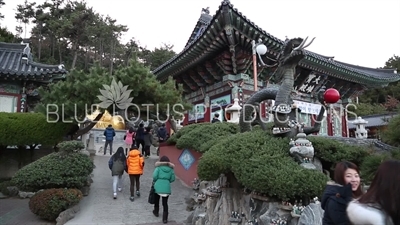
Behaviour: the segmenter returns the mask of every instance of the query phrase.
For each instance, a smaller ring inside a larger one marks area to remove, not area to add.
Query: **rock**
[[[322,221],[324,213],[324,212],[322,209],[320,204],[311,203],[307,206],[306,206],[298,221],[297,225],[308,225],[312,224],[315,225],[322,225]]]
[[[7,187],[9,194],[10,197],[17,196],[18,196],[19,192],[19,191],[18,187],[14,186],[9,186],[11,187]]]
[[[86,186],[90,186],[93,182],[92,176],[90,174],[87,178],[86,182]]]
[[[201,181],[199,186],[199,190],[206,189],[209,184],[209,182],[207,181]]]
[[[81,188],[80,191],[82,192],[83,196],[88,196],[90,191],[90,187],[89,186],[85,186]]]
[[[261,224],[267,224],[269,225],[272,221],[270,220],[274,219],[278,219],[278,217],[279,217],[277,213],[279,210],[278,206],[279,206],[280,203],[276,202],[270,202],[265,205],[268,207],[266,211],[260,216],[260,220]]]
[[[89,157],[90,157],[90,152],[89,151],[84,149],[84,150],[79,151],[79,153],[86,155]]]
[[[317,169],[315,165],[311,163],[302,163],[299,165],[307,169],[311,169],[316,170]]]
[[[78,204],[60,213],[56,220],[56,225],[63,225],[73,218],[80,209],[79,204]]]
[[[35,192],[29,192],[19,191],[18,195],[19,197],[24,199],[26,198],[30,198],[35,195]]]
[[[321,161],[316,157],[315,158],[314,156],[313,163],[316,168],[316,170],[321,171],[319,172],[323,172],[323,169]]]

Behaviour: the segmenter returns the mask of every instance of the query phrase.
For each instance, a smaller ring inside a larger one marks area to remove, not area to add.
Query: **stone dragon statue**
[[[307,44],[306,43],[308,37],[303,40],[302,38],[287,39],[284,44],[277,58],[277,68],[273,75],[277,78],[282,80],[279,88],[265,88],[253,94],[245,103],[240,114],[240,131],[243,132],[250,131],[255,121],[259,123],[265,131],[265,125],[261,119],[260,113],[258,107],[260,102],[267,100],[275,100],[275,104],[271,110],[274,117],[273,135],[281,137],[294,137],[299,133],[304,133],[307,135],[314,133],[319,132],[321,124],[320,123],[324,116],[325,110],[325,104],[323,100],[323,87],[319,92],[318,99],[321,103],[321,109],[313,127],[305,127],[297,121],[296,116],[299,110],[294,104],[291,95],[296,92],[293,91],[295,71],[298,64],[305,56],[305,48],[307,47],[313,42],[314,38]]]

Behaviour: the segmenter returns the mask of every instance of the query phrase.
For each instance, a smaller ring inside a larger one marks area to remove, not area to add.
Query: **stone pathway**
[[[29,208],[29,199],[9,198],[5,199],[0,199],[0,225],[55,225],[56,223],[49,222],[41,219],[31,212]]]
[[[153,148],[151,157],[145,160],[144,174],[141,178],[141,197],[135,197],[135,201],[131,202],[129,199],[130,194],[129,189],[129,179],[126,173],[123,176],[122,192],[119,192],[116,200],[113,199],[112,184],[112,180],[111,173],[108,166],[109,155],[103,156],[95,156],[94,161],[96,166],[89,196],[85,197],[80,204],[80,210],[74,218],[66,223],[66,225],[161,225],[161,217],[156,218],[152,213],[153,205],[148,204],[147,200],[152,180],[152,173],[154,169],[154,165],[158,158],[155,154],[155,149]],[[190,212],[186,212],[186,206],[184,198],[190,194],[190,188],[184,186],[178,178],[172,185],[172,194],[169,199],[169,225],[183,225]],[[160,215],[162,210],[161,206]]]

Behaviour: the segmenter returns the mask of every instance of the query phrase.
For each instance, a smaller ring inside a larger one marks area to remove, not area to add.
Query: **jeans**
[[[113,178],[113,192],[116,193],[117,191],[117,186],[118,188],[121,187],[122,181],[122,175],[114,175]]]
[[[104,156],[106,154],[106,150],[108,145],[110,146],[110,154],[111,156],[113,151],[112,150],[113,140],[106,140],[104,148]]]
[[[136,191],[139,191],[140,189],[140,176],[142,175],[135,175],[129,174],[130,182],[130,189],[131,197],[134,196],[135,192],[135,183],[136,185]]]
[[[165,197],[161,197],[160,195],[156,194],[155,195],[155,202],[154,207],[157,212],[158,212],[160,202],[160,198],[162,198],[162,202],[163,210],[164,213],[168,213],[168,200],[169,196]]]

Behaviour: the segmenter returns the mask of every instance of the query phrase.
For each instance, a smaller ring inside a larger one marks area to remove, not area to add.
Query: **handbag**
[[[150,189],[149,195],[148,198],[148,203],[151,204],[155,204],[155,195],[156,195],[154,187],[154,183],[153,183]]]

